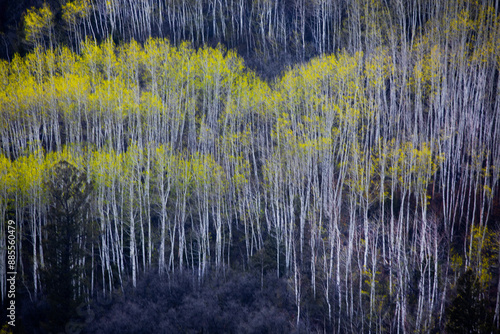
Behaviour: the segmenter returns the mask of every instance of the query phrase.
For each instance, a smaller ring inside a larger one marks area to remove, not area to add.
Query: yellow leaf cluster
[[[38,9],[32,8],[28,10],[24,17],[25,25],[25,32],[28,42],[34,42],[41,37],[40,35],[50,28],[53,18],[53,14],[46,2],[45,2],[42,7]]]

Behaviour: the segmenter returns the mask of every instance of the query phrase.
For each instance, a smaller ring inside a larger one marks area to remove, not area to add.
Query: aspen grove
[[[136,286],[152,271],[160,281],[187,272],[199,286],[211,277],[222,280],[231,272],[256,272],[259,277],[269,274],[285,281],[294,305],[290,326],[300,332],[301,322],[321,332],[429,332],[435,328],[452,330],[453,299],[461,282],[471,278],[477,288],[476,295],[490,316],[485,320],[492,330],[500,327],[500,76],[500,25],[498,1],[388,1],[281,1],[120,1],[80,0],[67,2],[61,9],[67,35],[58,35],[50,5],[28,10],[25,15],[27,54],[0,61],[0,290],[3,302],[7,299],[6,252],[8,219],[17,221],[17,280],[33,301],[50,294],[51,275],[63,264],[53,253],[56,242],[68,243],[67,266],[75,270],[67,279],[70,299],[87,301],[114,296]],[[267,57],[279,55],[285,45],[302,61],[288,66],[274,78],[265,78],[246,66],[239,50],[257,50]],[[64,214],[76,223],[64,238],[57,218]],[[56,204],[63,196],[70,196],[60,207]]]

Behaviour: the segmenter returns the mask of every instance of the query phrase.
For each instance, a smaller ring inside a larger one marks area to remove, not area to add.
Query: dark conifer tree
[[[445,327],[449,333],[491,333],[493,330],[492,326],[493,322],[493,318],[491,313],[488,309],[487,300],[483,290],[478,279],[473,271],[469,269],[460,277],[457,283],[457,288],[456,295],[452,303],[448,309],[448,321]]]
[[[76,308],[84,299],[84,269],[82,260],[85,255],[86,239],[89,234],[87,230],[90,225],[86,220],[92,188],[92,184],[87,182],[86,174],[66,161],[61,161],[53,167],[51,177],[46,183],[48,198],[48,221],[45,228],[44,240],[45,264],[42,276],[50,308],[49,321],[50,328],[63,328],[64,324],[74,315]]]

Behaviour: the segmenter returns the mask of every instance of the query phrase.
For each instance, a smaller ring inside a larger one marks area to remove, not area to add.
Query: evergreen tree
[[[86,219],[92,187],[92,183],[87,183],[86,175],[68,162],[62,161],[54,166],[51,174],[53,177],[46,182],[49,205],[48,210],[48,219],[44,236],[45,267],[42,276],[51,311],[49,316],[50,328],[61,328],[74,314],[76,308],[83,299],[83,267],[88,229],[90,225]]]
[[[448,321],[446,325],[447,332],[452,333],[491,333],[493,329],[492,326],[493,323],[491,313],[488,309],[487,305],[487,301],[481,287],[479,280],[470,268],[458,279],[457,286],[456,296],[447,311],[448,315]]]

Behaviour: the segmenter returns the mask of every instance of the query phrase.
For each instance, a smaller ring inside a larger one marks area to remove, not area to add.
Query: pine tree
[[[50,328],[61,328],[74,314],[76,308],[83,299],[82,286],[84,277],[83,273],[84,269],[82,259],[85,255],[86,242],[90,225],[86,216],[89,210],[90,197],[92,190],[92,183],[87,183],[86,175],[68,162],[62,160],[53,167],[51,174],[53,177],[46,182],[49,206],[48,211],[48,222],[45,229],[44,251],[46,255],[42,278],[51,310],[49,317]]]
[[[448,316],[448,321],[446,325],[446,330],[450,333],[491,333],[493,329],[492,313],[487,309],[487,300],[482,292],[481,286],[479,280],[470,268],[460,277],[457,283],[457,289],[456,296],[452,303],[447,310]]]

